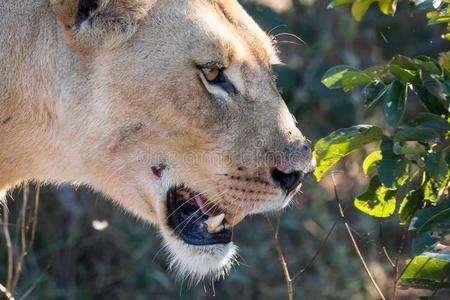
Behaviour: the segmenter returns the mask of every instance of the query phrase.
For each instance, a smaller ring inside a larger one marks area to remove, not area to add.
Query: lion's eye
[[[213,82],[217,80],[221,74],[222,70],[218,68],[214,68],[204,67],[200,69],[208,82]]]
[[[212,86],[219,87],[221,88],[229,94],[235,94],[237,90],[236,89],[231,81],[227,77],[225,73],[225,69],[224,67],[212,65],[212,66],[206,65],[208,66],[202,66],[198,68],[202,73],[203,80],[205,84],[207,83]]]

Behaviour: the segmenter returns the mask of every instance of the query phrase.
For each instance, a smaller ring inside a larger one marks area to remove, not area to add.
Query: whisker
[[[192,197],[188,199],[172,212],[166,217],[166,221],[174,214],[180,209],[184,206],[190,203],[189,202],[189,201],[198,196],[202,195],[202,193],[203,192],[199,192]],[[208,189],[206,189],[203,193],[205,193],[207,191],[213,190],[216,187],[212,187]]]
[[[292,41],[277,41],[278,44],[284,44],[282,43],[287,44],[291,44],[299,46],[304,46],[304,44],[300,44]]]
[[[187,226],[188,221],[189,223],[192,219],[194,214],[198,212],[207,205],[210,205],[212,201],[210,199],[210,202],[206,203],[197,209],[190,217],[179,224],[173,229],[175,230],[181,225],[185,223],[186,223],[186,225],[184,226]],[[219,193],[215,195],[214,196],[214,197],[218,197],[217,196],[222,194],[226,192],[221,192],[223,193]],[[211,209],[215,207],[214,205],[209,209]],[[185,227],[183,227],[182,229],[183,230]],[[206,211],[209,212],[210,210]],[[203,191],[202,193],[204,193]]]
[[[305,41],[298,36],[294,34],[286,32],[282,33],[281,33],[274,35],[274,37],[283,36],[289,36],[294,38],[305,45],[308,44]]]
[[[270,36],[273,31],[281,27],[288,27],[288,25],[286,24],[282,24],[278,25],[269,30],[267,34]]]
[[[178,228],[180,224],[186,223],[182,229],[180,230],[183,231],[190,221],[194,218],[194,214],[198,212],[207,205],[211,205],[212,206],[203,214],[206,214],[216,208],[218,203],[212,205],[210,204],[215,201],[211,200],[209,201],[211,202],[206,203],[192,214],[189,218],[178,225],[176,227],[174,230]],[[222,195],[226,192],[222,192],[217,194],[213,197],[217,197]],[[203,216],[201,216],[199,217],[193,221],[194,223],[198,221]],[[214,200],[218,202],[219,199]]]

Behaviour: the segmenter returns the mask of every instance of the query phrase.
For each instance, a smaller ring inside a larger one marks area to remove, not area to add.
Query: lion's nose
[[[271,174],[272,177],[275,182],[284,190],[288,192],[288,193],[296,188],[301,184],[305,177],[305,173],[301,171],[296,171],[289,173],[285,173],[277,169],[274,169]]]

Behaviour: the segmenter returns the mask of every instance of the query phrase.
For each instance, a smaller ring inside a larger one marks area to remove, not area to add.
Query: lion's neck
[[[57,102],[61,97],[61,90],[63,74],[70,66],[65,59],[65,54],[58,50],[62,39],[59,35],[56,22],[52,16],[49,5],[42,4],[47,1],[35,1],[31,9],[23,10],[26,6],[20,1],[7,1],[0,4],[0,14],[2,18],[0,22],[0,191],[20,181],[35,178],[39,172],[45,172],[40,165],[40,161],[47,159],[57,159],[58,152],[57,135],[57,125],[59,121]],[[19,10],[18,6],[23,7]]]

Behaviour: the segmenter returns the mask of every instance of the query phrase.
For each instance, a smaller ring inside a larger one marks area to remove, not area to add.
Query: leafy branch
[[[369,125],[357,125],[349,128],[339,129],[316,143],[314,152],[318,165],[315,175],[319,181],[328,170],[345,156],[372,143],[377,149],[368,155],[362,164],[363,173],[371,179],[367,191],[353,199],[355,207],[372,217],[385,218],[393,216],[396,212],[402,225],[411,223],[410,229],[416,231],[416,237],[413,243],[414,257],[401,276],[401,283],[405,286],[434,289],[449,287],[446,271],[450,263],[450,247],[445,246],[444,240],[450,233],[450,216],[448,194],[450,175],[449,132],[450,74],[449,53],[443,53],[439,60],[427,56],[409,57],[397,54],[385,65],[372,67],[362,70],[349,66],[336,66],[327,71],[322,79],[322,84],[331,89],[341,89],[347,92],[356,88],[361,88],[367,110],[380,104],[384,117],[383,126]],[[405,116],[406,107],[410,101],[410,96],[417,98],[426,110],[409,116]]]
[[[427,11],[426,16],[429,21],[428,25],[447,24],[447,32],[442,35],[443,39],[450,40],[450,0],[409,0],[409,8],[412,13],[416,12]],[[396,15],[398,0],[332,0],[329,5],[329,8],[335,8],[341,6],[347,5],[351,6],[351,12],[356,21],[361,21],[364,16],[373,4],[377,3],[380,11],[386,15]]]

